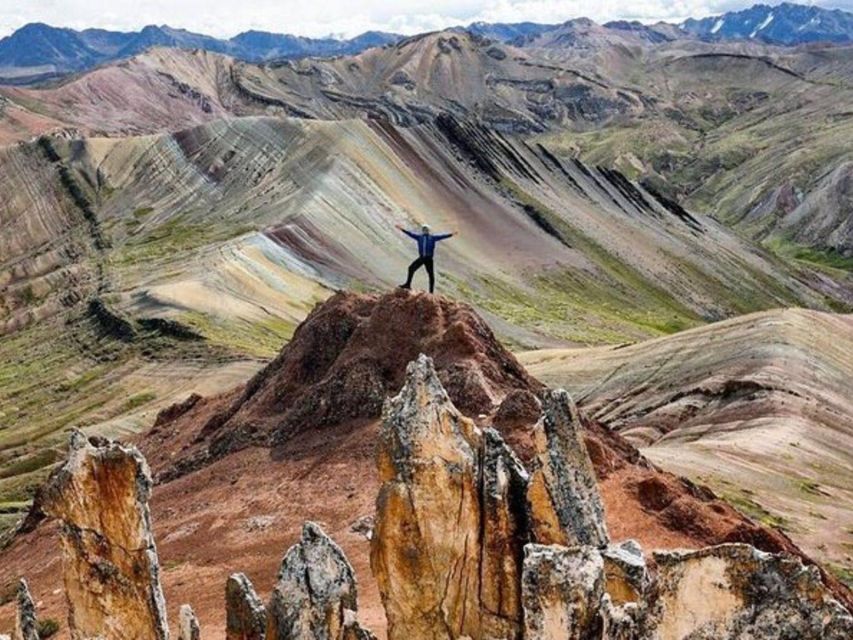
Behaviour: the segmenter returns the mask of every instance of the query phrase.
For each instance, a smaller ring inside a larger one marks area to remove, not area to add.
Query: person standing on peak
[[[411,263],[408,269],[408,277],[406,282],[399,287],[410,290],[414,273],[422,266],[426,268],[429,279],[429,292],[434,293],[434,265],[433,260],[436,242],[458,235],[458,231],[450,233],[438,234],[430,234],[430,227],[426,224],[421,225],[421,233],[416,233],[408,230],[399,224],[395,227],[418,242],[418,249],[419,257]]]

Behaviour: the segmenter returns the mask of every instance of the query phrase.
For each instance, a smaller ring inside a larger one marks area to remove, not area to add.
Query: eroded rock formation
[[[465,636],[482,637],[482,619],[479,599],[480,583],[479,542],[480,520],[478,456],[481,435],[474,423],[460,414],[450,401],[437,376],[431,359],[422,355],[408,366],[407,381],[399,395],[388,402],[382,431],[378,466],[382,485],[377,502],[377,520],[371,559],[386,609],[390,639],[419,638],[426,640]]]
[[[170,459],[161,479],[175,477],[205,463],[254,443],[278,446],[305,430],[316,430],[355,420],[379,418],[387,395],[398,392],[404,381],[407,364],[422,352],[433,357],[440,380],[456,406],[470,416],[494,410],[509,392],[539,390],[542,385],[528,375],[513,355],[498,342],[487,323],[470,307],[440,296],[419,295],[400,290],[380,296],[341,292],[315,308],[276,358],[241,388],[229,395],[215,411],[205,408],[205,402],[188,401],[163,411],[153,432],[162,437],[180,432],[195,432],[194,442],[174,460]],[[149,450],[156,468],[164,447],[152,446]],[[512,402],[505,410],[512,415]]]
[[[235,573],[230,576],[226,583],[226,640],[265,640],[267,621],[265,608],[260,599],[257,595],[251,582],[244,573]]]
[[[793,638],[819,640],[841,640],[853,637],[853,617],[840,603],[829,595],[816,568],[804,566],[799,559],[780,554],[765,554],[746,544],[728,544],[692,551],[661,552],[653,554],[658,567],[656,591],[647,624],[661,640],[689,637],[693,640],[708,640],[720,638],[750,638],[771,640],[779,638]]]
[[[377,502],[377,519],[371,560],[385,604],[391,638],[518,638],[522,627],[521,578],[524,545],[531,541],[579,541],[606,544],[607,538],[594,472],[579,434],[575,408],[565,391],[546,394],[545,415],[536,426],[534,479],[495,429],[480,429],[456,409],[443,388],[430,358],[423,355],[409,365],[407,381],[399,395],[386,404],[378,464],[382,486]]]
[[[201,635],[200,630],[200,626],[192,607],[187,604],[181,606],[179,613],[179,640],[200,640]]]
[[[524,609],[524,640],[555,640],[596,638],[601,636],[602,622],[599,610],[605,584],[603,559],[596,549],[588,546],[568,548],[560,545],[529,544],[525,549],[522,583],[522,597]]]
[[[608,542],[603,508],[594,471],[582,437],[582,429],[577,409],[567,392],[562,389],[544,393],[543,416],[534,428],[536,457],[533,462],[528,497],[531,504],[533,540],[543,544],[582,545],[605,546]]]
[[[579,417],[568,395],[563,390],[543,393],[543,414],[534,429],[528,470],[496,430],[480,428],[459,413],[444,391],[430,359],[422,355],[407,369],[407,380],[400,394],[386,403],[378,460],[381,481],[371,559],[387,614],[389,640],[427,639],[619,640],[836,639],[851,637],[853,620],[846,608],[831,596],[816,567],[805,567],[797,557],[763,553],[744,543],[723,545],[687,552],[658,553],[650,570],[639,545],[632,540],[609,545],[596,479],[583,442]]]
[[[353,570],[342,550],[315,523],[305,522],[300,541],[289,549],[284,558],[268,609],[267,640],[295,640],[303,638],[318,640],[368,640],[373,636],[359,626],[357,619],[357,588]]]
[[[72,433],[68,460],[48,480],[42,495],[44,512],[60,521],[64,581],[69,607],[69,629],[73,639],[100,638],[107,640],[169,640],[165,606],[160,581],[158,560],[151,525],[148,502],[152,487],[148,465],[137,449],[102,439],[88,439],[79,430]]]
[[[481,534],[480,547],[480,580],[479,597],[485,631],[498,637],[511,638],[517,636],[521,617],[520,573],[523,556],[523,545],[528,535],[528,512],[525,502],[528,474],[521,462],[494,429],[485,429],[483,433],[480,469]]]
[[[17,613],[15,623],[15,630],[13,636],[13,640],[39,640],[38,627],[34,603],[27,584],[25,580],[21,579],[18,586],[17,593]]]

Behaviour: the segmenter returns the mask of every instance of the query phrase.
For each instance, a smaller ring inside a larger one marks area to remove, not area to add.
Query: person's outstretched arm
[[[440,241],[458,235],[458,231],[453,231],[455,232],[451,232],[442,234],[436,234],[432,236],[435,241]]]
[[[406,229],[401,225],[396,223],[395,227],[411,238],[417,240],[419,239],[419,235]]]

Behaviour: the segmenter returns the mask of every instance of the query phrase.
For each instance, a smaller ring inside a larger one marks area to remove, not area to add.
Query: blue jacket
[[[433,257],[436,243],[440,241],[451,237],[453,233],[438,234],[420,233],[412,232],[404,229],[403,232],[410,237],[418,242],[419,257]]]

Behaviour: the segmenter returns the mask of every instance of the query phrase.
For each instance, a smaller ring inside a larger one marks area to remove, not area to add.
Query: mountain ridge
[[[853,40],[853,14],[839,9],[826,9],[812,5],[803,5],[784,2],[777,5],[756,4],[749,8],[708,17],[697,20],[691,18],[678,25],[686,31],[705,39],[759,39],[766,42],[787,45],[815,42],[831,42],[846,43]]]
[[[228,39],[222,39],[164,25],[148,25],[136,32],[123,32],[100,29],[76,30],[51,26],[43,23],[29,23],[0,41],[0,83],[27,84],[91,69],[98,65],[128,58],[157,46],[197,49],[230,55],[251,62],[312,56],[332,56],[358,53],[367,48],[395,42],[403,36],[377,31],[368,31],[349,39],[316,38],[249,30]]]
[[[166,25],[147,25],[138,31],[124,32],[93,28],[80,31],[37,23],[28,23],[0,41],[0,83],[33,83],[66,74],[90,69],[97,65],[138,54],[153,46],[171,46],[202,49],[225,54],[250,62],[318,56],[322,57],[357,54],[366,49],[400,41],[404,35],[379,31],[367,31],[350,39],[318,38],[251,30],[223,39]],[[853,43],[853,14],[839,9],[828,10],[813,6],[784,3],[773,7],[759,3],[748,9],[699,19],[690,18],[678,25],[664,22],[645,24],[636,21],[616,20],[597,25],[608,30],[634,33],[652,45],[680,39],[724,40],[754,39],[771,44],[794,45],[818,42]],[[530,22],[508,23],[473,22],[465,26],[449,27],[453,31],[465,32],[515,46],[524,46],[572,26],[593,21],[580,17],[556,24]]]

